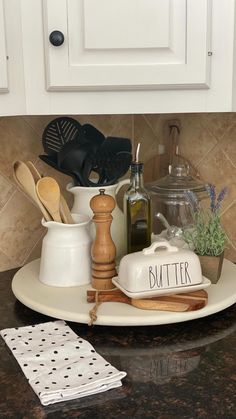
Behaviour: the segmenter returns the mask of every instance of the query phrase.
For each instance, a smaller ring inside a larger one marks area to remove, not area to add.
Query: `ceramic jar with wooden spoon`
[[[42,250],[40,264],[39,280],[47,285],[65,287],[83,285],[87,284],[91,282],[91,269],[90,254],[91,240],[88,227],[90,223],[90,219],[87,215],[73,214],[73,224],[65,224],[61,222],[60,203],[60,189],[55,179],[49,177],[45,177],[38,180],[36,185],[37,195],[50,214],[53,220],[48,222],[44,220],[42,222],[43,226],[47,228],[47,232],[42,243]]]

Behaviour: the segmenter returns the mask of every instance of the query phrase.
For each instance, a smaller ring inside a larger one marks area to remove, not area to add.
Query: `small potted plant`
[[[222,268],[225,247],[227,242],[227,236],[221,224],[220,217],[220,210],[222,202],[227,192],[227,188],[225,187],[221,190],[217,197],[215,185],[210,184],[205,186],[210,199],[210,204],[209,209],[203,209],[198,201],[196,196],[193,192],[189,191],[186,193],[186,197],[191,209],[194,222],[193,228],[189,229],[184,232],[184,238],[190,247],[198,256],[200,260],[203,275],[210,279],[212,283],[216,283],[220,277]]]

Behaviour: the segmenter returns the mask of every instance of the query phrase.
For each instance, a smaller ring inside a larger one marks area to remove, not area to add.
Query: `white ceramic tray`
[[[216,285],[212,285],[207,289],[208,295],[208,304],[203,308],[199,310],[190,312],[165,312],[150,310],[141,310],[127,304],[110,302],[101,304],[98,309],[98,318],[95,324],[101,325],[122,326],[133,326],[156,325],[176,323],[204,317],[222,310],[230,306],[236,302],[236,265],[224,259],[222,274],[220,279]],[[42,283],[38,280],[39,268],[39,260],[36,260],[26,265],[17,272],[14,277],[12,283],[12,289],[14,294],[18,300],[28,307],[43,314],[56,318],[76,322],[88,324],[89,320],[89,310],[93,307],[94,303],[87,303],[86,298],[86,292],[89,287],[85,286],[65,288],[48,286]]]
[[[202,283],[196,284],[189,286],[184,286],[172,288],[158,289],[149,291],[137,292],[130,292],[121,286],[119,282],[118,277],[113,277],[112,280],[113,284],[118,288],[126,295],[131,298],[136,299],[144,298],[157,297],[163,295],[181,293],[186,293],[195,291],[209,287],[211,284],[210,280],[204,277],[202,277]]]

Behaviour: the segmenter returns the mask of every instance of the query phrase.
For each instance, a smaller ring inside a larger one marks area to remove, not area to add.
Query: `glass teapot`
[[[207,197],[208,197],[205,187],[198,179],[196,179],[189,174],[189,164],[179,164],[169,166],[169,174],[151,183],[145,185],[146,189],[151,193],[152,203],[152,230],[153,234],[159,234],[166,228],[168,224],[172,227],[172,234],[173,238],[175,235],[179,237],[184,229],[190,227],[193,223],[192,215],[190,207],[185,195],[186,191],[191,191],[195,193],[199,201]],[[168,223],[163,222],[164,218],[160,216],[160,214],[164,216]]]

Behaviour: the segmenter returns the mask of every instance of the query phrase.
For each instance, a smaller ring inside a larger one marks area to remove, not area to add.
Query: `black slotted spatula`
[[[60,117],[51,121],[46,127],[43,133],[42,140],[43,147],[45,152],[50,155],[53,155],[59,152],[65,143],[75,140],[74,139],[78,136],[81,131],[81,124],[73,118],[67,117]]]

